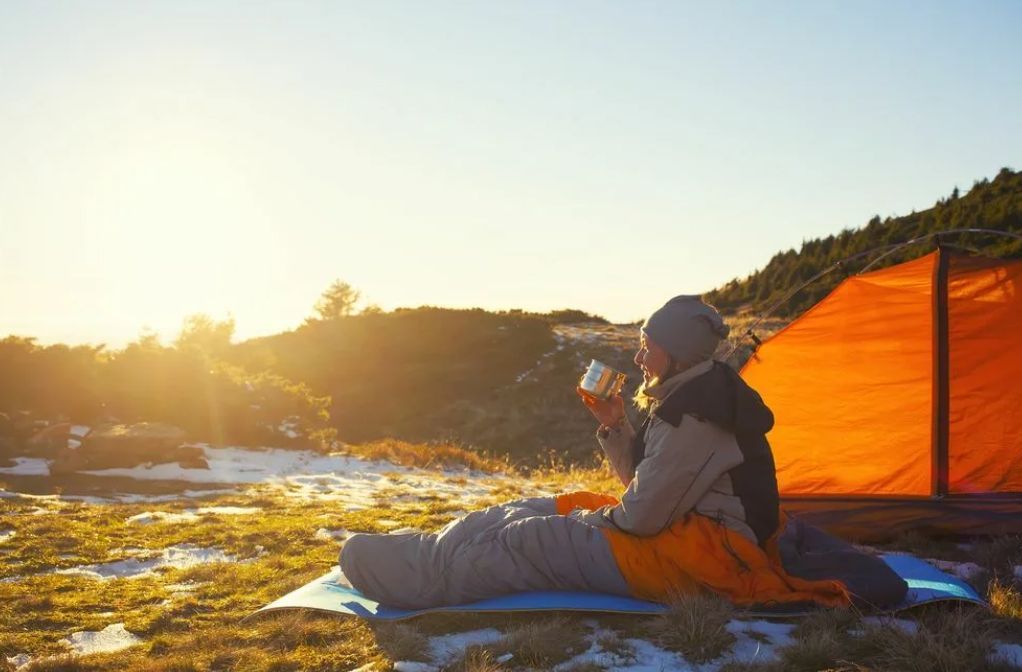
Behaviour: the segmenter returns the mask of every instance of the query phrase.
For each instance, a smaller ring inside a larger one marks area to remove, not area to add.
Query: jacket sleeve
[[[637,465],[633,464],[632,445],[636,433],[630,421],[626,416],[620,429],[610,431],[605,438],[597,434],[597,439],[613,470],[621,481],[623,485],[627,486],[634,474]]]
[[[602,527],[610,527],[638,536],[653,536],[665,529],[674,521],[690,511],[722,475],[743,461],[742,453],[733,434],[709,422],[687,414],[677,428],[663,421],[653,422],[647,435],[646,457],[639,464],[619,504],[605,506],[590,512],[579,512],[578,517],[585,522]]]

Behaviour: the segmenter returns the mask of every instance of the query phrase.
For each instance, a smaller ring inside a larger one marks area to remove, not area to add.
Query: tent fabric
[[[932,255],[897,267],[846,279],[831,294],[767,342],[758,351],[742,371],[742,377],[759,392],[775,415],[775,427],[768,436],[774,455],[781,494],[874,495],[930,495],[930,470],[932,359],[931,286],[934,263]]]
[[[859,499],[882,502],[889,509],[894,499],[909,504],[959,496],[1020,495],[1016,510],[1022,513],[1022,423],[1015,410],[1022,407],[1022,355],[1012,347],[1022,332],[1022,262],[975,257],[942,249],[912,261],[846,279],[825,298],[762,345],[740,372],[773,410],[777,422],[769,437],[777,468],[778,486],[784,503],[815,498],[851,501]],[[982,515],[982,508],[971,507],[970,516]],[[999,512],[1008,504],[1000,499]]]
[[[875,499],[801,498],[793,497],[783,499],[782,506],[788,514],[840,537],[866,541],[880,541],[898,538],[902,534],[913,531],[936,536],[950,536],[966,533],[970,535],[994,535],[1018,534],[1022,504],[1017,498],[986,497],[982,498],[906,499],[882,498]]]
[[[953,256],[951,260],[948,295],[950,358],[949,493],[1022,493],[1022,422],[1018,414],[1022,406],[1022,352],[1018,348],[1022,335],[1022,262],[1001,263]]]

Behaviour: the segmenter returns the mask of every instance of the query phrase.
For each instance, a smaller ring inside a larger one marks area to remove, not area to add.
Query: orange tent
[[[744,367],[741,374],[775,413],[775,427],[768,437],[774,453],[783,508],[842,535],[864,540],[886,536],[908,529],[947,533],[1022,532],[1022,350],[1022,262],[971,256],[944,248],[913,261],[845,279],[833,292],[763,344]]]

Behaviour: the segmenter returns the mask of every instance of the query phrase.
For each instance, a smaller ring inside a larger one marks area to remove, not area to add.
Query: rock
[[[35,431],[27,441],[26,445],[32,455],[40,457],[56,457],[67,448],[68,441],[72,425],[68,422],[49,425]]]
[[[108,425],[96,428],[82,439],[80,448],[64,447],[51,466],[51,473],[66,473],[75,471],[133,467],[147,462],[156,463],[178,462],[184,466],[195,468],[208,468],[202,449],[195,446],[181,445],[186,438],[185,431],[175,426],[164,423],[144,423]]]

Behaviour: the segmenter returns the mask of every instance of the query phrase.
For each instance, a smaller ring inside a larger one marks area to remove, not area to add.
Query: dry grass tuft
[[[293,649],[300,646],[323,646],[334,642],[338,637],[337,617],[306,613],[302,610],[288,610],[279,612],[271,612],[265,619],[256,622],[255,630],[257,634],[256,638],[265,648],[283,650]]]
[[[444,672],[496,672],[506,669],[502,664],[496,661],[496,656],[490,651],[486,647],[475,645],[467,648],[461,658],[450,665],[444,668]]]
[[[976,543],[973,552],[979,565],[987,569],[994,578],[1009,579],[1014,576],[1014,567],[1022,563],[1022,537],[1013,535],[994,538]]]
[[[861,639],[850,634],[849,630],[858,627],[859,616],[851,610],[826,610],[812,613],[799,622],[792,634],[796,643],[780,651],[783,669],[795,672],[814,672],[818,670],[856,669],[850,666],[849,660],[864,655],[860,649]]]
[[[909,552],[921,558],[956,558],[961,556],[962,554],[955,544],[947,540],[942,540],[915,530],[908,530],[893,537],[884,545],[885,549]]]
[[[388,461],[401,466],[444,469],[461,467],[491,473],[509,473],[513,470],[507,462],[447,443],[414,443],[393,439],[383,439],[365,444],[349,445],[345,447],[346,452],[364,459]]]
[[[848,612],[828,611],[809,617],[799,625],[795,632],[796,644],[780,650],[781,659],[776,665],[755,669],[812,672],[819,670],[896,670],[900,672],[944,672],[1004,669],[998,664],[987,661],[993,642],[994,623],[985,611],[965,605],[955,608],[941,607],[921,612],[914,628],[897,621],[874,623],[856,622],[857,616]]]
[[[615,630],[610,630],[602,633],[598,636],[595,643],[605,652],[610,654],[619,656],[624,659],[627,659],[633,655],[634,651],[632,645],[622,639],[621,635]]]
[[[516,665],[524,665],[534,668],[547,669],[570,658],[585,648],[584,632],[580,622],[576,619],[557,617],[512,626],[500,642],[493,647],[502,654],[510,652]]]
[[[31,663],[27,668],[28,672],[84,672],[95,668],[91,665],[87,663],[83,664],[81,658],[72,654],[55,656],[39,659]]]
[[[704,663],[722,656],[734,644],[736,637],[725,628],[735,614],[732,605],[720,596],[699,594],[679,597],[672,601],[669,612],[650,621],[645,628],[652,640],[665,649],[681,653],[691,662]]]
[[[618,478],[613,472],[605,458],[602,458],[600,464],[596,466],[588,466],[558,462],[554,462],[544,467],[535,469],[530,472],[530,478],[535,482],[548,489],[558,492],[568,492],[576,490],[583,490],[620,497],[624,487]]]
[[[1005,618],[1016,620],[1022,620],[1022,595],[1014,583],[1005,583],[995,578],[987,586],[987,599],[991,606],[991,610],[995,615]]]
[[[406,660],[427,662],[429,659],[427,638],[412,625],[401,623],[383,623],[373,627],[377,645],[391,660],[396,661]]]
[[[872,662],[878,667],[909,672],[924,672],[993,669],[987,658],[993,643],[988,615],[979,609],[967,607],[949,609],[945,607],[923,614],[915,634],[896,627],[869,625],[864,629],[863,640],[875,649]]]
[[[140,672],[200,672],[203,668],[198,666],[196,662],[188,660],[156,660],[154,661],[143,661],[139,668]]]

